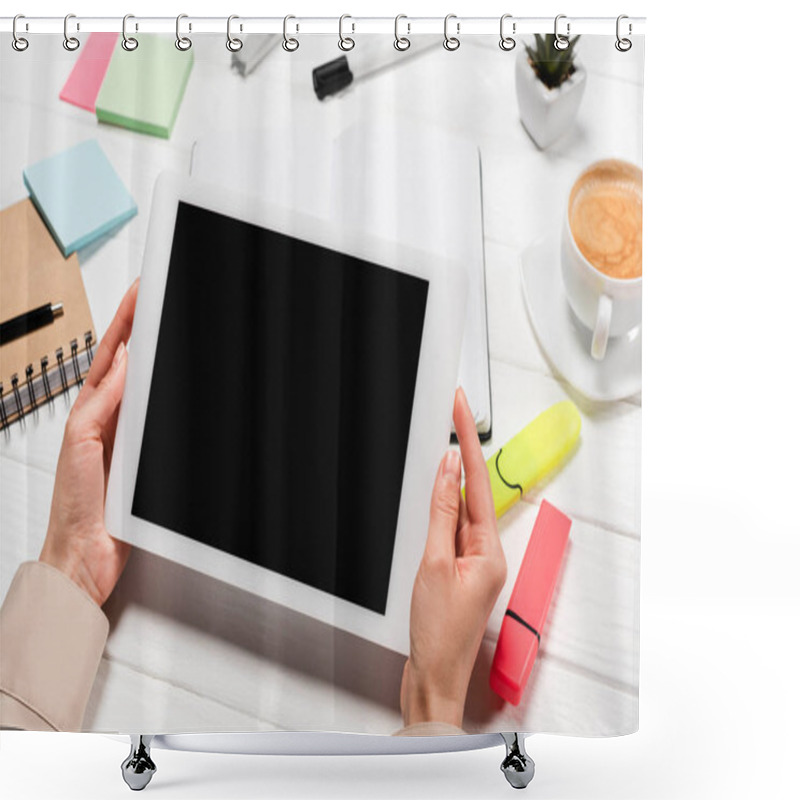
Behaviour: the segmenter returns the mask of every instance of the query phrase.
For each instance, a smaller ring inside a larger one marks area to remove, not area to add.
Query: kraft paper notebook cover
[[[77,60],[59,96],[60,99],[91,112],[95,112],[97,98],[115,48],[120,37],[117,33],[92,33],[83,45]]]
[[[163,138],[169,138],[173,128],[193,64],[193,50],[181,51],[176,48],[173,37],[139,34],[137,48],[131,52],[116,47],[96,102],[96,114],[99,121],[118,125]]]
[[[31,201],[26,199],[0,211],[0,319],[6,320],[49,302],[63,302],[64,312],[53,323],[0,346],[0,380],[4,388],[5,411],[12,415],[15,407],[9,400],[13,375],[18,374],[20,384],[24,384],[26,366],[33,365],[36,374],[40,374],[42,357],[47,357],[49,364],[57,369],[56,350],[62,347],[68,366],[71,360],[70,343],[75,340],[83,351],[86,332],[95,332],[76,253],[64,258]],[[56,393],[60,382],[51,380],[51,388]]]

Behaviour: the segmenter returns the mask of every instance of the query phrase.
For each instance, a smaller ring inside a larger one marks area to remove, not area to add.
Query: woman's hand
[[[422,721],[439,721],[461,726],[469,681],[489,616],[506,579],[506,561],[497,533],[495,512],[488,474],[474,422],[463,391],[459,389],[456,394],[453,416],[462,456],[448,450],[441,462],[432,495],[427,543],[414,585],[410,616],[410,656],[405,665],[401,687],[401,708],[405,726]],[[465,500],[460,491],[462,457],[465,470]]]
[[[99,345],[91,367],[68,418],[59,458],[47,534],[39,559],[63,571],[101,607],[116,584],[128,558],[131,545],[112,539],[104,526],[104,504],[119,407],[123,392],[127,362],[126,343],[130,337],[139,283],[138,278],[126,293],[108,330]]]

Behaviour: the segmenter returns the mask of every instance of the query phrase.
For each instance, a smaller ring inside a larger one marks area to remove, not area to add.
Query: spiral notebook
[[[0,319],[7,320],[50,302],[63,304],[64,314],[48,325],[0,346],[0,427],[5,428],[29,415],[58,395],[81,385],[92,360],[94,339],[94,327],[76,253],[64,258],[30,199],[26,199],[0,211]]]

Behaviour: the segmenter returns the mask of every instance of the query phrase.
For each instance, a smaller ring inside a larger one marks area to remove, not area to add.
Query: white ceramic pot
[[[534,142],[542,149],[547,147],[562,135],[574,122],[585,89],[586,73],[578,61],[575,62],[576,71],[560,86],[551,90],[541,82],[530,64],[526,50],[523,46],[518,54],[516,61],[516,91],[521,121]]]

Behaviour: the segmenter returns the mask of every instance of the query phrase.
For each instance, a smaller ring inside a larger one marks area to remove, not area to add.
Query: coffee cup
[[[618,159],[607,159],[593,164],[583,171],[574,184],[569,196],[562,235],[561,260],[562,274],[568,301],[577,318],[592,332],[591,356],[601,361],[605,356],[609,338],[625,335],[641,323],[642,294],[642,169],[632,164]]]

